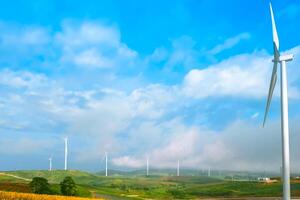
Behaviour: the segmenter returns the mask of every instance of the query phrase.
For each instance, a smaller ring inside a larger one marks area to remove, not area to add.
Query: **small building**
[[[258,177],[258,179],[257,177],[258,181],[263,182],[267,182],[271,180],[269,177]]]
[[[260,182],[269,183],[278,182],[275,180],[270,179],[272,178],[267,177],[259,177],[256,179]]]

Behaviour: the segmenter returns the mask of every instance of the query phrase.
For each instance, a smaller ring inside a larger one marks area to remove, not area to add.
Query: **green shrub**
[[[49,194],[51,193],[50,186],[47,179],[46,179],[42,177],[34,177],[30,183],[31,184],[29,184],[33,193],[40,194]]]
[[[77,189],[76,184],[73,179],[69,176],[68,176],[66,177],[65,177],[63,181],[60,184],[61,189],[61,193],[66,196],[76,196],[77,194]]]

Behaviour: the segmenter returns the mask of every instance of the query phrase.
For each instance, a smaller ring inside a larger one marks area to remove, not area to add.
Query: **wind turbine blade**
[[[270,105],[273,93],[277,80],[277,64],[278,64],[275,60],[274,63],[273,68],[272,75],[270,83],[268,96],[265,112],[263,124],[264,127],[266,121]]]
[[[277,60],[276,58],[279,58],[279,40],[277,31],[275,22],[274,15],[271,3],[270,4],[270,9],[272,24],[272,30],[273,38],[274,50],[274,54],[275,60]]]
[[[266,121],[269,109],[270,106],[273,93],[276,84],[277,78],[277,63],[278,65],[280,55],[279,50],[279,40],[275,22],[274,15],[272,7],[272,5],[270,2],[270,10],[272,25],[273,44],[274,52],[274,58],[273,62],[274,62],[272,74],[269,88],[268,97],[266,106],[264,119],[263,124],[264,127]]]

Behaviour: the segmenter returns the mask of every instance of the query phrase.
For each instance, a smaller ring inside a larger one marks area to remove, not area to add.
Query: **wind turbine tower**
[[[149,176],[149,157],[147,155],[146,166],[146,175]]]
[[[105,176],[108,176],[108,163],[107,165],[108,161],[108,156],[106,151],[105,153]]]
[[[266,107],[263,125],[264,127],[266,120],[273,93],[276,84],[277,78],[277,66],[279,62],[281,65],[281,121],[282,143],[282,167],[283,189],[283,200],[290,200],[290,164],[289,141],[289,136],[288,113],[288,102],[287,81],[286,66],[286,62],[292,61],[294,56],[292,54],[284,55],[280,55],[279,46],[279,38],[277,32],[273,11],[271,3],[270,4],[270,11],[272,24],[273,46],[274,53],[273,64],[274,62],[273,69],[269,89]]]
[[[65,159],[64,166],[64,170],[67,170],[67,166],[68,154],[68,138],[67,137],[64,139],[65,143]]]
[[[180,163],[178,159],[177,166],[177,176],[180,176]]]
[[[49,171],[52,171],[52,157],[50,157],[49,160]]]

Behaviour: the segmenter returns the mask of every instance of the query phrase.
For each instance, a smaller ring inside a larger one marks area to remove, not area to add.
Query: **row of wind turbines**
[[[66,138],[68,137],[64,138],[64,145],[65,143],[64,148],[65,146],[64,151],[64,170],[68,170],[68,138]],[[52,171],[52,156],[50,156],[49,159],[49,171]],[[105,152],[106,167],[105,174],[107,177],[107,163],[108,161],[107,152]]]
[[[68,137],[64,138],[64,169],[65,171],[68,170]],[[108,155],[106,151],[105,154],[105,176],[108,176]],[[149,158],[147,155],[146,164],[146,176],[149,176]],[[177,176],[180,176],[180,162],[178,159],[177,164]],[[50,156],[49,159],[49,171],[52,171],[52,156]]]
[[[68,168],[68,138],[66,138],[68,137],[64,138],[64,143],[65,143],[64,147],[65,145],[64,152],[64,170],[67,170]],[[49,159],[49,171],[52,171],[52,156],[50,156]]]

